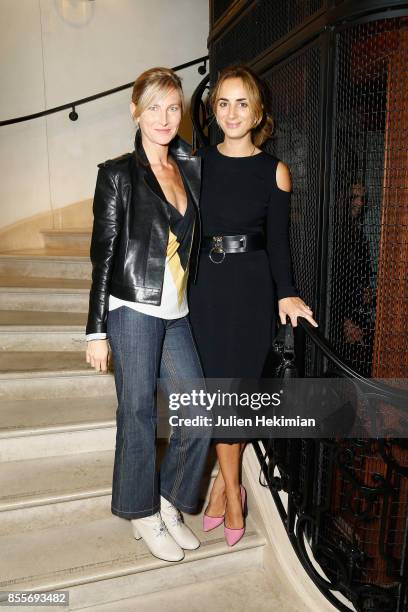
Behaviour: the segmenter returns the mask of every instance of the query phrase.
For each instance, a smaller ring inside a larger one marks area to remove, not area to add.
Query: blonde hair
[[[274,126],[273,118],[268,108],[269,104],[267,97],[267,92],[264,85],[257,75],[248,67],[241,65],[233,65],[222,70],[214,87],[210,95],[210,103],[212,110],[215,116],[216,104],[219,96],[219,92],[222,85],[227,79],[233,78],[237,78],[241,79],[248,95],[249,106],[253,113],[255,126],[252,130],[252,141],[254,145],[259,146],[263,144],[272,134]]]
[[[132,94],[131,98],[136,107],[134,114],[134,118],[138,117],[152,102],[155,97],[160,94],[165,95],[174,89],[179,92],[180,96],[182,112],[184,112],[185,104],[181,80],[179,76],[171,69],[162,67],[154,67],[143,72],[136,80],[133,86]]]

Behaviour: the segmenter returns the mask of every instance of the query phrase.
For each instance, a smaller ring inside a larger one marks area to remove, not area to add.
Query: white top
[[[109,296],[109,311],[113,310],[122,306],[126,306],[141,313],[165,319],[173,319],[180,318],[188,314],[188,308],[186,291],[188,275],[188,265],[184,268],[181,262],[178,250],[180,245],[176,236],[170,229],[165,264],[161,305],[153,305],[123,300],[112,295]],[[86,335],[86,340],[106,339],[107,333],[92,333]],[[190,239],[189,252],[191,251],[192,239],[192,233]]]
[[[126,301],[111,295],[109,297],[109,311],[110,311],[122,306],[126,306],[142,313],[164,319],[175,319],[185,316],[188,312],[188,307],[186,293],[188,270],[184,270],[181,265],[177,250],[178,244],[176,236],[170,230],[165,266],[161,305],[155,305]]]

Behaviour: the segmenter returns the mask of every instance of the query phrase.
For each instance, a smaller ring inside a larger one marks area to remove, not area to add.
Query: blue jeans
[[[185,379],[204,379],[187,316],[170,321],[147,315],[123,306],[108,312],[107,333],[114,360],[114,370],[118,404],[116,415],[117,427],[111,510],[113,514],[124,518],[135,519],[155,514],[160,508],[160,494],[180,510],[193,513],[197,506],[202,475],[206,464],[207,453],[211,440],[211,434],[202,438],[187,436],[185,431],[178,427],[173,431],[159,471],[156,466],[156,427],[157,417],[156,394],[157,379],[170,379],[175,382]]]

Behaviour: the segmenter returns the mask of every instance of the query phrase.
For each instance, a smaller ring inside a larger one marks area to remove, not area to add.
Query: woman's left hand
[[[314,327],[318,327],[318,323],[313,319],[312,315],[313,313],[309,306],[306,305],[300,297],[289,297],[283,298],[278,301],[280,322],[286,325],[286,317],[289,316],[293,328],[297,326],[297,317],[300,316],[308,320]]]

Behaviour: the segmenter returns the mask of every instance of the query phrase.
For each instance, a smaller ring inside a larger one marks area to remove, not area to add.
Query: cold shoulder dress
[[[203,236],[249,234],[265,233],[266,249],[241,253],[227,254],[223,262],[219,264],[213,264],[206,252],[200,255],[196,284],[190,282],[189,295],[190,321],[206,378],[261,378],[275,330],[275,319],[277,315],[277,299],[298,295],[293,283],[288,233],[290,193],[280,190],[276,182],[276,170],[279,160],[264,151],[248,157],[230,157],[220,153],[215,145],[198,150],[203,162],[201,204]]]

